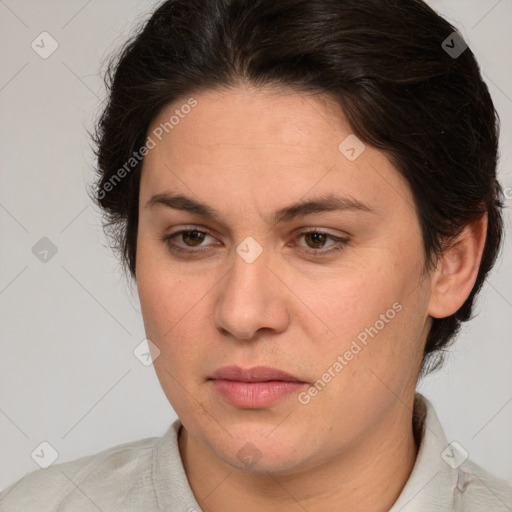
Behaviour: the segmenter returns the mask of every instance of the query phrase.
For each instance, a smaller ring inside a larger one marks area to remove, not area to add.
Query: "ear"
[[[476,280],[486,240],[488,220],[486,211],[480,218],[467,224],[455,241],[448,247],[440,257],[432,276],[431,295],[427,313],[434,318],[442,318],[452,315],[461,307],[471,292]]]

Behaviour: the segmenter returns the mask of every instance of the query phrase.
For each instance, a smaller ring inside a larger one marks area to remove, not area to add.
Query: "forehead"
[[[308,194],[338,191],[355,198],[360,196],[376,205],[401,199],[412,206],[413,201],[405,182],[383,153],[358,141],[338,104],[327,96],[302,94],[290,89],[275,88],[259,89],[243,87],[206,91],[192,96],[194,103],[187,96],[164,108],[153,121],[147,133],[157,143],[144,159],[141,189],[141,197],[172,190],[207,198],[214,196],[243,203],[244,198],[262,194],[259,201],[272,201],[276,206],[286,198],[295,200]],[[355,149],[357,158],[347,158],[346,149],[347,144]],[[195,103],[193,109],[185,106]]]
[[[193,96],[197,104],[186,114],[182,113],[174,122],[178,121],[168,132],[173,135],[168,142],[177,150],[182,147],[200,142],[199,150],[206,149],[211,152],[219,149],[221,154],[226,154],[225,147],[218,148],[222,144],[231,146],[235,155],[238,149],[245,151],[253,150],[259,153],[266,148],[270,150],[277,145],[281,146],[278,150],[306,154],[308,148],[314,149],[322,138],[325,146],[331,143],[324,138],[329,133],[335,140],[345,133],[349,134],[351,130],[344,118],[343,113],[337,103],[325,96],[314,96],[296,92],[291,89],[272,87],[261,89],[244,87],[209,90]],[[151,124],[150,131],[162,126],[176,113],[187,110],[186,105],[190,98],[184,97],[163,109]],[[195,153],[193,157],[198,158],[202,153]]]

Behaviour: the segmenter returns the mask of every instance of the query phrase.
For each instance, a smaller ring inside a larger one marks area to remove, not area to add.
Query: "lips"
[[[218,394],[229,404],[241,409],[262,409],[270,407],[293,393],[301,390],[307,384],[298,378],[284,371],[262,366],[246,369],[242,369],[236,366],[228,366],[216,371],[209,380]]]
[[[247,369],[242,369],[236,366],[227,366],[218,370],[213,374],[212,379],[221,380],[229,380],[249,383],[258,382],[278,381],[301,382],[300,379],[286,372],[268,367],[263,366],[259,366]]]

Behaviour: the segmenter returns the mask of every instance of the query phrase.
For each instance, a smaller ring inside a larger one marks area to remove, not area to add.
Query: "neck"
[[[418,448],[413,429],[412,414],[413,400],[408,408],[402,403],[370,432],[356,442],[348,449],[322,464],[306,471],[285,474],[255,473],[239,470],[225,463],[201,442],[194,438],[183,426],[179,440],[180,453],[189,482],[196,499],[203,510],[210,512],[239,512],[241,502],[245,512],[269,511],[286,512],[334,510],[356,512],[387,512],[398,498],[410,475],[416,459]]]

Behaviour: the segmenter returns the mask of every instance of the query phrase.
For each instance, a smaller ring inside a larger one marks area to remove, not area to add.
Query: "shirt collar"
[[[465,475],[456,470],[457,463],[454,459],[460,455],[449,445],[444,432],[432,404],[422,394],[416,393],[413,412],[413,425],[416,437],[419,441],[419,448],[415,464],[407,482],[397,500],[389,512],[420,512],[434,510],[438,512],[452,512],[454,491],[460,478]]]

